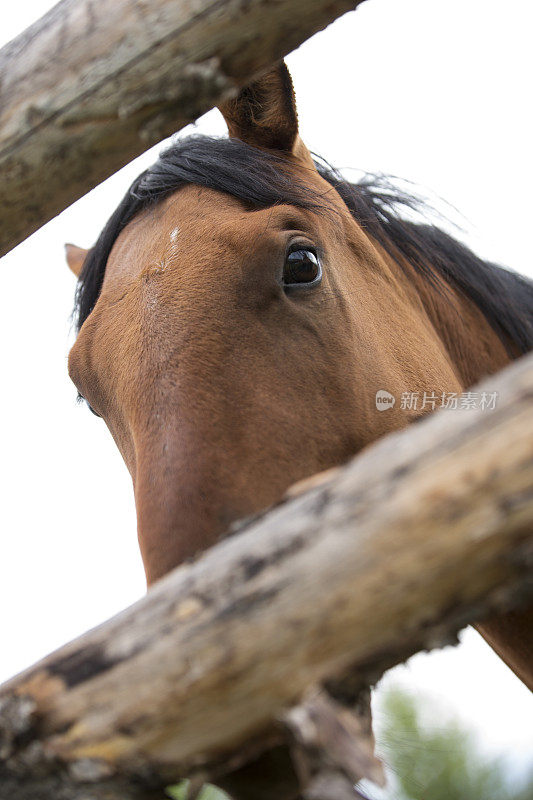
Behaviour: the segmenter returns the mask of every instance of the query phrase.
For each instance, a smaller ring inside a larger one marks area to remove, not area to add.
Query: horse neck
[[[445,294],[428,283],[427,279],[417,273],[410,276],[416,290],[418,299],[422,304],[430,321],[444,344],[463,388],[467,389],[485,376],[498,371],[520,354],[517,350],[515,357],[508,353],[514,349],[511,341],[506,347],[478,308],[469,298],[452,288]],[[496,615],[475,626],[484,639],[529,689],[533,690],[533,603],[527,607]]]
[[[464,294],[447,283],[439,287],[431,282],[412,268],[409,279],[416,292],[417,302],[422,304],[429,321],[444,345],[459,381],[465,390],[485,377],[498,371],[508,364],[514,357],[509,353],[513,343],[506,346],[476,304]]]

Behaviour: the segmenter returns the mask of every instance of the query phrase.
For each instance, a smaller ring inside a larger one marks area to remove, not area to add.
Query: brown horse
[[[230,139],[195,137],[179,140],[136,180],[89,252],[67,245],[68,264],[79,277],[77,297],[78,336],[69,358],[69,372],[81,395],[106,422],[133,478],[141,551],[149,584],[218,540],[232,522],[275,503],[291,483],[346,460],[380,436],[408,425],[435,405],[414,407],[413,396],[455,396],[533,346],[533,286],[521,277],[483,261],[446,234],[431,226],[404,221],[397,210],[415,201],[378,181],[349,185],[329,167],[315,163],[300,138],[291,79],[283,63],[221,108],[229,129]],[[501,616],[481,626],[482,634],[524,681],[533,689],[532,611]],[[383,389],[398,398],[407,393],[411,400],[379,411],[375,393]]]

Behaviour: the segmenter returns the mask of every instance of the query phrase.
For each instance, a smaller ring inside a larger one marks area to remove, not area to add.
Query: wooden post
[[[343,13],[358,6],[359,0],[157,0],[63,0],[36,23],[0,51],[0,256],[59,212],[152,145],[180,129],[245,84]]]
[[[151,798],[159,787],[179,777],[217,778],[284,737],[281,719],[302,719],[290,711],[312,688],[350,675],[352,685],[368,686],[388,668],[415,652],[450,642],[462,626],[525,602],[532,593],[533,515],[533,355],[520,360],[477,390],[498,393],[495,409],[440,411],[409,429],[381,440],[346,465],[292,490],[287,500],[261,517],[247,523],[192,564],[179,567],[128,610],[56,652],[0,689],[0,785],[9,800],[75,796],[86,785],[90,798]]]

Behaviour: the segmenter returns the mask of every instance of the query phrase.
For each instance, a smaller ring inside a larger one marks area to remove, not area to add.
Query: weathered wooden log
[[[368,448],[347,465],[324,475],[301,494],[298,486],[280,506],[245,524],[193,563],[177,568],[134,606],[50,656],[2,687],[0,796],[16,800],[91,798],[152,798],[158,788],[177,777],[218,778],[283,737],[282,719],[298,719],[290,711],[312,686],[327,685],[334,696],[337,679],[350,674],[353,686],[371,684],[388,668],[418,650],[449,643],[463,625],[526,602],[532,595],[533,515],[533,355],[517,362],[478,390],[499,393],[494,410],[445,410]]]
[[[59,212],[152,145],[192,121],[345,12],[358,6],[359,0],[149,0],[63,0],[0,52],[0,256]]]

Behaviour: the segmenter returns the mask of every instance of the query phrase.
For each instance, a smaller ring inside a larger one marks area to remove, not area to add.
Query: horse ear
[[[68,243],[65,246],[65,250],[67,263],[72,272],[78,277],[80,274],[89,251],[72,244]]]
[[[298,142],[298,123],[294,91],[291,76],[283,61],[258,80],[241,90],[237,97],[227,101],[219,107],[228,126],[229,136],[254,146],[289,153],[294,152]]]

